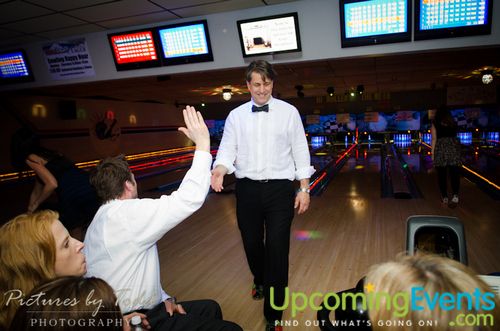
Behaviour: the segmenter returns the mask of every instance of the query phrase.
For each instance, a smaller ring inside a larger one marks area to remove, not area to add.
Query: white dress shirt
[[[294,106],[283,101],[270,97],[268,112],[252,112],[253,101],[248,102],[232,110],[226,120],[222,139],[219,148],[214,166],[221,165],[228,169],[228,175],[234,172],[237,178],[248,178],[254,180],[281,179],[298,180],[309,178],[315,172],[310,163],[310,156],[308,146],[299,112]]]
[[[151,308],[169,297],[162,288],[160,280],[160,269],[156,242],[167,232],[185,219],[201,207],[208,193],[210,182],[210,168],[212,157],[210,153],[196,150],[191,168],[186,174],[178,190],[169,195],[164,195],[157,199],[135,199],[113,200],[101,206],[87,231],[84,242],[84,249],[87,265],[87,271],[86,278],[92,276],[102,278],[111,285],[117,296],[122,312],[128,312],[134,310]]]

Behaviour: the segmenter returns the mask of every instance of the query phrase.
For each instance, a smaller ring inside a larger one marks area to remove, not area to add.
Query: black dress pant
[[[254,277],[255,284],[264,286],[264,315],[269,322],[281,320],[283,311],[272,309],[270,302],[270,287],[274,288],[273,302],[275,306],[279,307],[283,306],[285,290],[288,284],[290,233],[291,224],[294,214],[294,203],[295,195],[293,182],[289,180],[270,180],[266,182],[255,181],[246,178],[237,180],[236,188],[237,210],[237,218],[249,267]]]
[[[440,191],[442,198],[447,197],[447,183],[448,173],[449,173],[452,190],[453,195],[459,195],[460,177],[460,166],[447,166],[445,167],[436,167]]]
[[[166,312],[165,304],[163,302],[146,312],[147,317],[153,331],[157,330],[162,331],[242,331],[242,328],[233,322],[222,320],[222,314],[221,309],[218,303],[212,300],[197,300],[191,301],[179,302],[188,314],[180,314],[176,313],[171,316]]]

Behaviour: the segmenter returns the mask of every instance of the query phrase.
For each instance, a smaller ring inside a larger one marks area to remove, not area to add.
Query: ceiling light
[[[330,86],[331,87],[328,87],[326,91],[327,91],[327,93],[331,98],[334,94],[334,87]]]
[[[228,88],[224,88],[222,92],[222,96],[225,101],[229,101],[232,97],[232,90]]]

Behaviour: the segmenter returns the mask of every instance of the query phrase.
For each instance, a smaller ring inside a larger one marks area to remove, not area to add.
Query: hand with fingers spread
[[[210,152],[210,137],[208,129],[200,112],[195,109],[196,108],[190,106],[186,106],[183,110],[184,121],[186,125],[185,127],[179,127],[178,130],[182,132],[190,139],[196,144],[196,150],[198,150]]]

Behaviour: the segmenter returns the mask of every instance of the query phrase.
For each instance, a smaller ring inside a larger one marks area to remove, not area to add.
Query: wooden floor
[[[448,215],[457,217],[465,224],[469,263],[480,275],[500,270],[500,202],[491,199],[465,178],[461,180],[461,201],[457,209],[444,208],[440,203],[435,173],[422,171],[413,175],[423,195],[422,199],[399,200],[380,197],[380,177],[375,158],[357,159],[351,158],[320,197],[312,197],[310,210],[304,215],[296,216],[293,222],[290,257],[289,288],[293,291],[300,291],[305,293],[338,291],[353,287],[366,272],[369,266],[392,258],[405,249],[406,220],[410,215]],[[198,212],[165,235],[159,243],[162,282],[166,291],[180,300],[207,298],[215,299],[222,307],[225,319],[235,321],[246,330],[264,330],[264,318],[262,312],[262,301],[253,301],[250,296],[250,287],[253,279],[247,265],[235,216],[235,199],[233,194],[209,194],[206,203]],[[288,330],[319,330],[307,324],[316,320],[316,312],[307,308],[292,319],[289,309],[282,318],[286,321],[297,321],[298,326],[284,328]],[[297,240],[295,231],[314,231],[316,238],[307,240]]]

